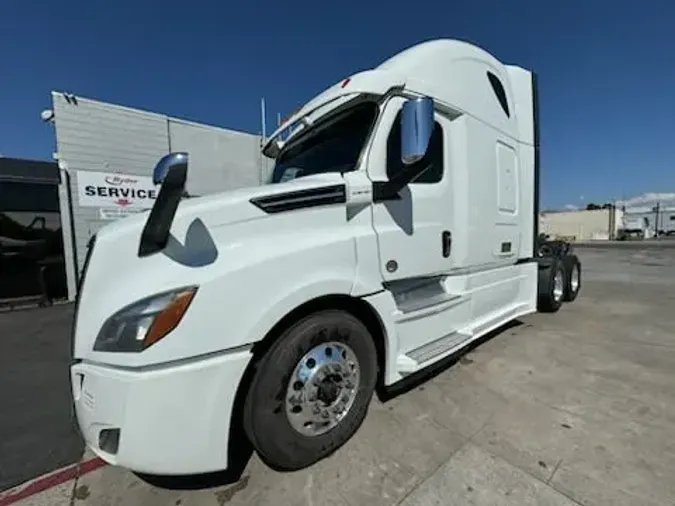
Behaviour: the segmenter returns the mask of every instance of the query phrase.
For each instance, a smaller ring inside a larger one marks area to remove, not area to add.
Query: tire
[[[298,470],[309,466],[333,453],[352,437],[364,420],[376,385],[378,367],[375,342],[363,323],[346,311],[328,310],[311,314],[285,330],[258,363],[244,406],[244,428],[253,446],[264,462],[273,469],[284,471]],[[340,363],[340,372],[335,366]]]
[[[568,257],[571,259],[566,263],[566,269],[565,288],[563,300],[566,302],[571,302],[575,300],[581,288],[581,282],[582,278],[581,273],[581,267],[580,263],[576,257]]]
[[[560,260],[554,258],[549,266],[541,268],[539,272],[539,286],[538,309],[540,312],[553,313],[558,311],[563,303],[565,282],[566,278],[565,271],[563,264]]]

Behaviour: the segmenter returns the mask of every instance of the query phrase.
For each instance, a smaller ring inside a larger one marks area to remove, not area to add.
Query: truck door
[[[445,118],[437,114],[435,127],[427,154],[431,167],[416,180],[400,192],[400,199],[381,202],[373,204],[373,224],[378,240],[380,269],[384,281],[390,281],[429,277],[447,272],[452,266],[452,212],[449,194],[450,183],[449,158],[446,152],[447,140],[444,135]],[[368,169],[370,177],[375,181],[386,180],[402,168],[401,153],[400,111],[405,99],[394,97],[386,105],[369,156]]]

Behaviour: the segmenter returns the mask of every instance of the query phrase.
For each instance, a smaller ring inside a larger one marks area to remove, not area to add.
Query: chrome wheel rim
[[[327,342],[312,348],[297,364],[287,386],[285,405],[287,418],[293,429],[305,436],[317,436],[325,433],[337,426],[348,413],[353,405],[358,389],[360,378],[360,370],[358,360],[353,350],[343,343]]]
[[[579,271],[577,266],[576,265],[573,269],[571,274],[570,285],[572,292],[576,292],[578,290],[579,286]]]
[[[555,275],[554,279],[553,288],[553,296],[555,301],[557,302],[561,300],[563,295],[564,289],[564,281],[563,272],[560,270],[558,270]]]

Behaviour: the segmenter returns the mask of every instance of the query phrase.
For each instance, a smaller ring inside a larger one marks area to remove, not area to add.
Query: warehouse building
[[[540,213],[539,222],[540,233],[544,233],[554,238],[563,239],[571,241],[612,240],[616,238],[622,223],[623,211],[612,206],[604,209],[590,210],[554,211]]]
[[[187,190],[191,195],[201,195],[260,184],[266,180],[273,162],[260,153],[261,136],[196,123],[159,114],[84,98],[60,92],[52,92],[53,109],[43,112],[42,118],[54,124],[57,150],[54,156],[58,163],[60,183],[58,187],[59,209],[63,240],[68,300],[74,300],[79,274],[82,268],[89,238],[110,221],[151,208],[157,193],[151,178],[152,169],[160,158],[169,152],[186,151],[190,157]]]

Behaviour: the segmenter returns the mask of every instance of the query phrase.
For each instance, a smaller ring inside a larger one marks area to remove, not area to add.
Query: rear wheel
[[[327,456],[350,439],[364,420],[375,386],[377,374],[376,348],[372,337],[365,326],[356,318],[347,312],[330,310],[313,314],[294,324],[281,335],[259,362],[244,406],[244,424],[246,432],[254,447],[264,461],[273,468],[283,470],[296,470],[306,467]]]
[[[568,272],[566,279],[565,291],[564,296],[564,301],[570,302],[575,300],[581,287],[581,267],[579,261],[575,258],[570,264],[567,270]]]
[[[566,279],[565,270],[563,264],[557,259],[553,259],[550,265],[541,269],[539,273],[539,288],[538,309],[542,312],[557,312],[561,306],[564,298]]]

